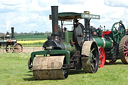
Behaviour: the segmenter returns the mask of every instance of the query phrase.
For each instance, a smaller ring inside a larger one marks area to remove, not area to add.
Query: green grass
[[[27,62],[30,56],[30,54],[28,53],[3,53],[5,54],[0,54],[0,85],[127,85],[128,83],[128,65],[123,65],[119,60],[116,64],[112,65],[106,65],[102,68],[99,68],[98,72],[94,74],[88,74],[90,73],[85,74],[85,73],[81,71],[77,72],[70,72],[70,74],[68,78],[63,80],[34,80],[33,75],[32,77],[32,72],[27,69]]]
[[[47,39],[47,35],[15,35],[15,37],[17,40],[18,41],[23,41],[36,40],[42,40]]]
[[[42,47],[44,43],[39,42],[37,43],[24,43],[26,44],[22,43],[23,48],[24,47]]]
[[[19,41],[32,41],[35,40],[33,41],[40,40],[46,40],[48,35],[44,34],[46,35],[15,35],[16,40]],[[43,43],[37,42],[39,43],[34,43],[24,44],[20,43],[24,46],[22,47],[42,47],[43,45]]]

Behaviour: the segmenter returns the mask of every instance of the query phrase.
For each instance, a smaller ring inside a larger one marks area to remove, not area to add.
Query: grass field
[[[44,42],[48,39],[47,38],[48,35],[16,35],[15,38],[17,39],[17,43],[21,43],[23,46],[24,47],[42,47]]]
[[[33,40],[29,41],[17,41],[17,43],[21,43],[23,46],[24,47],[42,47],[44,42],[47,40],[45,39],[43,40],[35,40],[31,41]]]
[[[17,35],[14,37],[18,40],[16,41],[24,41],[37,40],[42,40],[47,39],[47,36],[49,35]]]
[[[112,65],[106,65],[102,68],[99,68],[98,72],[94,74],[88,74],[90,73],[85,74],[85,73],[81,71],[77,72],[70,72],[70,74],[68,78],[63,80],[34,80],[33,75],[32,77],[32,72],[27,69],[27,62],[30,56],[30,54],[28,53],[3,53],[5,54],[0,54],[0,85],[127,85],[128,83],[128,65],[123,65],[119,60],[116,64]]]

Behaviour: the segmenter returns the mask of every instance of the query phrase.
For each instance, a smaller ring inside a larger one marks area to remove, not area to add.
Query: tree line
[[[47,31],[46,32],[42,32],[34,31],[36,32],[32,31],[30,32],[27,33],[27,32],[16,33],[18,32],[13,33],[16,35],[50,35],[52,33]]]

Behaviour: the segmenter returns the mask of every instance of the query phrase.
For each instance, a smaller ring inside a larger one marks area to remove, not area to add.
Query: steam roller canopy
[[[33,69],[32,67],[33,71],[33,74],[34,78],[39,80],[44,79],[64,79],[68,77],[68,72],[67,71],[62,69],[63,68],[64,60],[65,56],[52,56],[48,57],[35,57],[33,63]]]

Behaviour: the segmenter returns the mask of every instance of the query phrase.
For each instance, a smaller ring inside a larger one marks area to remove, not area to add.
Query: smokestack
[[[58,6],[51,6],[51,11],[52,9],[51,13],[52,17],[52,33],[59,33],[58,22]]]
[[[10,37],[14,38],[14,27],[11,27],[11,34],[12,36]]]

